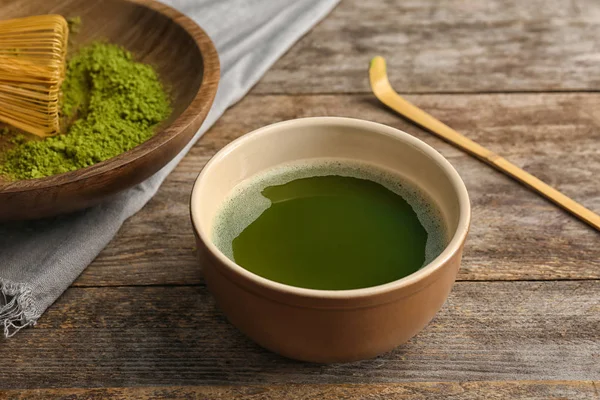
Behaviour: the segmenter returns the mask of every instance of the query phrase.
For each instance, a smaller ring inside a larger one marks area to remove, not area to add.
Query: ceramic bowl
[[[215,47],[206,33],[193,21],[173,8],[154,0],[104,0],[100,1],[80,0],[30,0],[24,1],[0,0],[0,15],[5,19],[51,13],[61,14],[66,17],[81,17],[82,24],[79,32],[70,36],[73,46],[70,52],[85,44],[98,40],[106,40],[121,45],[132,52],[137,60],[153,65],[159,73],[162,80],[170,90],[173,110],[169,119],[159,126],[155,135],[144,143],[118,156],[83,169],[43,178],[3,183],[0,176],[0,220],[18,220],[48,217],[89,207],[106,200],[121,191],[141,182],[158,171],[176,156],[194,136],[209,111],[216,92],[219,79],[219,60]],[[0,149],[4,147],[0,136]]]
[[[470,222],[470,203],[465,185],[452,165],[434,149],[411,135],[390,127],[367,121],[343,118],[322,117],[293,120],[274,124],[249,133],[226,146],[209,161],[197,179],[191,195],[191,219],[196,236],[200,262],[209,289],[229,321],[261,346],[288,357],[313,362],[345,362],[375,357],[407,341],[426,326],[447,299],[460,265],[462,252]],[[336,291],[299,288],[271,281],[247,271],[229,259],[217,249],[211,240],[213,221],[224,200],[236,185],[259,172],[288,162],[314,158],[335,158],[355,160],[390,170],[419,186],[437,203],[451,239],[444,251],[430,263],[411,275],[386,284],[361,289]]]

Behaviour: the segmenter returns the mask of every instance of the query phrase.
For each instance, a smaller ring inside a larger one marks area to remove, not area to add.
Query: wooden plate
[[[57,13],[67,17],[80,16],[83,23],[80,31],[74,39],[75,48],[92,40],[105,39],[123,46],[134,53],[138,60],[152,65],[158,70],[162,80],[171,89],[173,112],[171,116],[150,140],[121,155],[89,167],[75,171],[44,178],[4,183],[0,183],[0,220],[17,220],[47,217],[82,209],[97,204],[119,192],[141,182],[159,170],[177,155],[196,133],[207,114],[216,93],[219,77],[219,61],[215,47],[204,31],[190,19],[172,8],[153,0],[30,0],[24,1],[0,0],[0,13],[2,20],[37,14]]]

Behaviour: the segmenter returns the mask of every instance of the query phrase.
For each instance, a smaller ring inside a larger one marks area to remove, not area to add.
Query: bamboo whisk
[[[42,15],[9,20],[0,21],[0,121],[41,137],[50,136],[59,132],[59,92],[65,73],[65,63],[68,35],[68,26],[66,21],[61,15]]]

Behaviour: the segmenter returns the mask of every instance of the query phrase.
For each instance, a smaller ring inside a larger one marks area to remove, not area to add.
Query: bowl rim
[[[215,96],[220,75],[219,57],[213,42],[207,33],[195,22],[184,14],[171,7],[156,0],[122,0],[129,3],[148,8],[167,17],[180,27],[191,37],[202,57],[203,76],[198,91],[190,103],[177,118],[167,126],[157,131],[151,138],[132,149],[104,161],[77,170],[45,177],[5,182],[0,182],[0,193],[6,194],[21,193],[49,188],[55,188],[65,185],[69,185],[101,175],[116,169],[120,169],[142,158],[164,146],[194,123],[201,113],[200,110],[210,107]]]
[[[422,281],[444,267],[455,254],[461,250],[469,230],[471,217],[471,207],[468,193],[462,178],[448,160],[432,147],[421,140],[401,130],[375,122],[359,119],[340,117],[311,117],[288,120],[268,125],[241,136],[224,147],[209,160],[195,180],[190,199],[190,214],[193,227],[196,233],[213,257],[216,257],[229,272],[260,287],[264,287],[276,292],[305,298],[328,299],[359,299],[388,294]],[[248,271],[228,258],[215,246],[200,221],[196,210],[201,207],[200,184],[211,171],[212,166],[227,157],[231,151],[249,141],[277,132],[282,133],[287,129],[293,127],[308,128],[315,125],[322,126],[336,126],[355,127],[376,133],[394,137],[408,143],[422,151],[441,167],[457,194],[459,205],[459,220],[454,234],[440,255],[419,270],[398,280],[375,286],[357,289],[337,290],[309,289],[276,282]]]

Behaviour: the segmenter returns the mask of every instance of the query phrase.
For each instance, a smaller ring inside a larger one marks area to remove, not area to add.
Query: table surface
[[[116,238],[38,322],[37,326],[0,343],[0,386],[8,397],[48,396],[76,398],[99,396],[155,398],[180,397],[225,398],[242,394],[254,399],[417,398],[546,398],[550,396],[587,399],[600,396],[600,354],[600,235],[517,183],[384,109],[369,92],[367,66],[374,55],[386,56],[391,84],[411,101],[459,131],[554,186],[596,212],[600,212],[600,3],[596,0],[448,0],[375,1],[345,0],[281,59],[240,103],[231,108],[190,152],[143,210],[126,222]],[[260,348],[231,326],[219,311],[205,285],[194,252],[194,240],[188,217],[188,201],[192,183],[207,160],[225,144],[249,131],[279,120],[321,115],[354,117],[375,121],[407,131],[437,149],[456,167],[469,189],[474,215],[459,277],[446,304],[430,324],[406,344],[375,359],[346,364],[320,365],[290,361]]]

